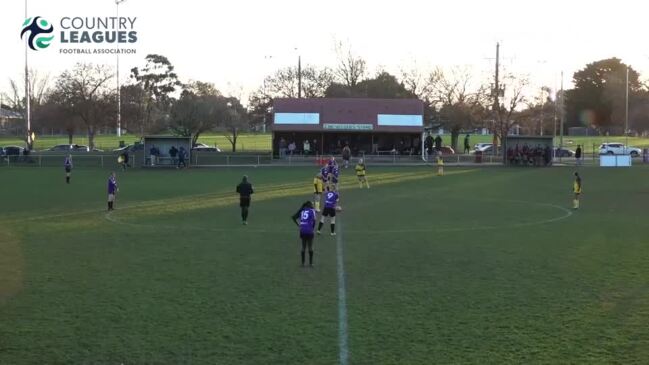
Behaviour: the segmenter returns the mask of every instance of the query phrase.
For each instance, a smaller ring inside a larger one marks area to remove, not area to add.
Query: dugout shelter
[[[424,103],[416,99],[327,98],[310,98],[304,99],[283,98],[275,100],[273,105],[272,146],[274,156],[284,157],[291,142],[296,144],[294,154],[319,155],[340,154],[345,145],[349,145],[353,156],[369,154],[419,154],[422,147],[421,137],[424,130],[423,121]],[[304,149],[305,141],[309,141],[309,150]]]
[[[503,161],[505,165],[536,166],[548,166],[552,164],[553,156],[553,136],[532,136],[508,135],[505,139],[502,150],[503,156]]]
[[[178,154],[174,159],[169,152],[173,146],[178,150],[180,150],[182,146],[186,154],[185,162],[189,166],[191,161],[192,137],[166,136],[146,136],[143,138],[144,150],[144,157],[143,166],[151,166],[151,149],[154,145],[158,149],[160,154],[156,160],[155,166],[175,166],[178,160]]]

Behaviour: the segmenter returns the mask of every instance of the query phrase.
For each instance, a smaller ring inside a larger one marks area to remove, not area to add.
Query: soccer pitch
[[[0,168],[3,185],[0,218],[0,364],[278,364],[643,363],[649,358],[649,244],[646,209],[649,204],[649,167],[622,169],[582,168],[583,192],[580,210],[571,210],[573,170],[569,168],[446,168],[446,175],[438,178],[435,167],[367,167],[371,189],[359,189],[352,169],[341,169],[342,186],[336,238],[328,235],[328,225],[315,240],[315,268],[300,268],[298,230],[289,218],[311,194],[316,167],[118,171],[119,192],[115,212],[106,213],[106,169],[74,169],[71,185],[65,185],[63,168]],[[241,225],[235,186],[246,173],[255,187],[248,226]]]

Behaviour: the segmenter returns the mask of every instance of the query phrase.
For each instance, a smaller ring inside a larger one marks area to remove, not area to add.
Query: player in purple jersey
[[[333,188],[333,190],[337,190],[338,186],[339,169],[338,165],[334,165],[330,166],[329,176],[330,184]]]
[[[329,161],[327,167],[327,177],[328,185],[332,186],[333,190],[337,190],[338,179],[339,175],[339,168],[337,163],[335,159],[336,158],[332,156]]]
[[[335,221],[336,211],[339,199],[339,195],[335,189],[329,186],[326,188],[325,199],[325,204],[321,219],[318,228],[317,233],[320,234],[321,230],[327,216],[330,220],[331,235],[334,236],[336,235],[335,230]]]
[[[116,198],[116,194],[120,191],[119,190],[117,183],[116,176],[115,172],[112,172],[108,180],[108,209],[109,211],[114,210],[114,203]]]
[[[328,179],[329,170],[328,165],[325,165],[321,168],[320,173],[321,177],[322,175],[322,179],[326,186],[327,184],[328,186],[329,177]]]
[[[309,266],[313,267],[313,242],[316,220],[316,212],[313,208],[312,202],[308,201],[303,203],[300,209],[292,216],[292,220],[298,225],[302,244],[301,255],[301,265],[304,266],[305,262],[305,252],[308,247],[309,255]]]
[[[72,157],[69,153],[68,156],[66,156],[64,163],[64,167],[66,174],[66,183],[69,184],[70,182],[71,177],[71,173],[73,166]]]

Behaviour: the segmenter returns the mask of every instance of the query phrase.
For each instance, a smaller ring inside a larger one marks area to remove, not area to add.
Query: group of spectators
[[[543,146],[539,144],[535,147],[531,147],[525,144],[522,147],[517,144],[513,147],[509,147],[507,150],[507,160],[510,165],[529,166],[533,166],[538,167],[551,165],[553,157],[552,149],[549,145]]]
[[[187,156],[187,152],[184,146],[180,146],[180,148],[176,148],[175,146],[171,146],[169,150],[168,149],[168,154],[171,164],[176,166],[178,168],[183,167],[187,167],[186,160]],[[153,166],[160,162],[160,159],[162,155],[159,148],[154,145],[149,149],[150,155],[150,165]]]
[[[429,133],[427,137],[425,138],[424,142],[424,146],[428,155],[433,155],[433,150],[437,154],[441,152],[442,146],[442,142],[443,142],[442,138],[439,134],[434,138],[433,139],[432,134]]]
[[[307,139],[304,140],[301,145],[301,149],[299,148],[297,143],[293,140],[289,142],[282,137],[279,142],[279,150],[280,158],[286,158],[286,156],[292,156],[298,154],[309,155],[313,154],[317,145],[317,141],[314,139],[312,142]]]

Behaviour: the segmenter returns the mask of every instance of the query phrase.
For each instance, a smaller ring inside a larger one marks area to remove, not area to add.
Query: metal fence
[[[229,154],[209,152],[192,153],[189,165],[195,167],[257,166],[268,166],[272,165],[287,166],[312,166],[325,164],[331,155],[304,156],[300,155],[287,156],[282,159],[274,157],[269,153],[245,153]],[[51,154],[32,154],[25,156],[0,156],[0,167],[63,167],[66,154],[53,153]],[[424,161],[420,155],[398,155],[372,155],[356,156],[351,159],[350,165],[355,165],[361,156],[368,165],[408,165],[437,164],[436,157]],[[503,165],[503,157],[491,155],[456,154],[442,156],[445,165],[472,166]],[[117,154],[112,153],[104,154],[77,153],[72,155],[74,167],[107,168],[118,168]],[[584,155],[580,162],[573,157],[556,157],[552,160],[554,165],[574,165],[599,166],[599,155],[590,153]],[[142,152],[130,155],[129,164],[131,168],[150,167],[145,160],[144,154]],[[157,162],[155,168],[171,168],[177,165],[169,159]],[[633,159],[634,164],[649,163],[649,152]],[[336,155],[339,165],[344,163],[340,157]]]

